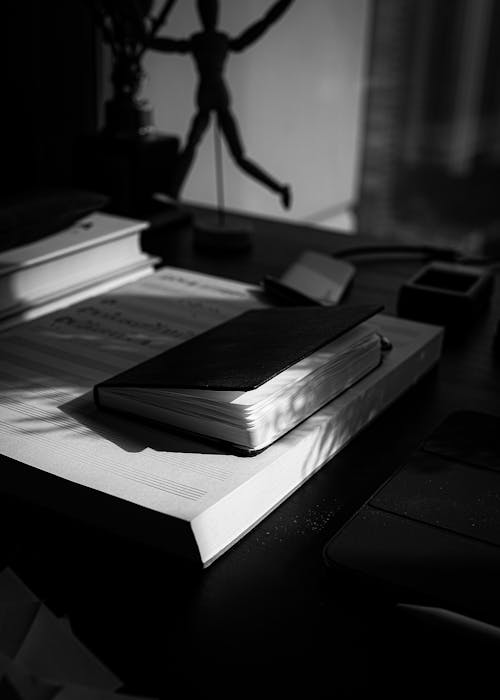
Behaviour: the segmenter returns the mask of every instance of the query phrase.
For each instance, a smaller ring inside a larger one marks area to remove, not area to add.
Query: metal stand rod
[[[225,224],[225,213],[224,190],[223,165],[222,158],[222,140],[220,130],[217,121],[214,122],[214,137],[215,159],[216,178],[217,196],[217,203],[218,223],[222,228]]]

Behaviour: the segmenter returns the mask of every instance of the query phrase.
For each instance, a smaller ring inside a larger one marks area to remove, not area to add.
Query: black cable
[[[381,245],[374,244],[374,245],[351,247],[332,252],[331,255],[338,258],[344,258],[362,256],[375,256],[397,254],[401,253],[405,255],[419,255],[428,258],[426,259],[460,263],[464,264],[493,265],[498,262],[498,258],[488,258],[467,256],[453,249],[422,245],[401,244]]]
[[[374,255],[398,253],[424,255],[441,260],[456,261],[460,256],[457,251],[447,248],[439,248],[431,246],[419,245],[376,245],[360,246],[342,249],[331,254],[337,257],[348,257],[362,255]]]

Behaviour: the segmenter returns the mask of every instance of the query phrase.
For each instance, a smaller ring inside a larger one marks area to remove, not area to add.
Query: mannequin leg
[[[180,191],[183,186],[196,154],[197,148],[210,122],[210,113],[206,111],[198,111],[192,120],[188,135],[186,139],[186,144],[179,157],[178,163],[173,180],[173,193],[175,197],[178,197]]]
[[[242,170],[268,188],[279,194],[283,206],[288,209],[291,204],[291,191],[289,186],[281,184],[272,177],[253,161],[247,158],[244,149],[239,133],[236,121],[230,110],[226,109],[217,113],[219,126],[225,138],[230,152],[236,163]]]

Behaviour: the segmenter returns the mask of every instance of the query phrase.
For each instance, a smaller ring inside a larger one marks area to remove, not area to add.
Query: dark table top
[[[16,505],[2,515],[11,535],[1,548],[3,558],[56,613],[68,615],[78,636],[124,681],[126,690],[163,698],[202,693],[261,696],[327,693],[332,697],[357,697],[373,691],[385,697],[413,697],[425,689],[429,698],[454,686],[478,688],[494,679],[493,649],[458,639],[448,632],[431,628],[400,613],[368,587],[356,588],[326,567],[322,557],[325,543],[437,425],[453,410],[468,408],[500,414],[500,361],[493,351],[493,338],[500,315],[500,291],[498,280],[490,308],[459,336],[446,339],[440,365],[378,418],[346,448],[217,561],[204,571],[195,570],[163,553],[75,524],[62,524],[58,517]],[[246,254],[213,256],[194,250],[191,229],[165,230],[156,227],[146,238],[145,247],[162,255],[165,263],[257,283],[266,274],[278,275],[306,248],[329,252],[366,242],[361,236],[347,236],[296,224],[252,218],[252,247]],[[398,288],[424,263],[420,257],[377,256],[356,263],[357,275],[346,301],[383,303],[387,313],[395,313]]]

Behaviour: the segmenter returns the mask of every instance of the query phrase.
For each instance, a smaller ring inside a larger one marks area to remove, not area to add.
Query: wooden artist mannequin
[[[231,98],[224,76],[225,65],[230,52],[241,52],[258,40],[273,23],[277,21],[290,6],[294,0],[278,0],[260,20],[250,26],[238,36],[233,38],[217,30],[219,5],[217,0],[197,0],[197,7],[202,27],[201,31],[186,39],[177,39],[165,37],[154,37],[149,44],[150,48],[164,52],[188,54],[192,55],[198,74],[198,85],[196,99],[197,111],[191,123],[185,146],[180,154],[179,165],[174,181],[173,194],[177,196],[185,180],[195,156],[197,148],[209,124],[212,112],[216,115],[218,127],[224,138],[231,154],[237,165],[250,176],[280,196],[281,205],[288,209],[291,205],[291,187],[277,181],[246,156],[236,119],[231,109]]]

